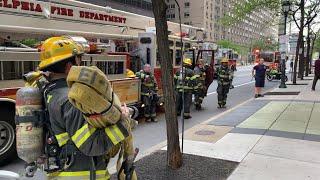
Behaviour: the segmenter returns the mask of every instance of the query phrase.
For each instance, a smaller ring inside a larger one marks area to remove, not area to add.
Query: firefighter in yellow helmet
[[[183,113],[184,118],[189,119],[191,118],[190,109],[192,102],[192,95],[195,90],[196,86],[196,79],[198,76],[194,74],[194,72],[192,69],[192,60],[187,58],[183,60],[184,67],[175,73],[174,77],[177,101],[176,99],[176,101],[177,115],[180,116],[181,114],[183,104],[182,103],[184,99],[184,115]],[[183,90],[184,92],[184,97],[183,94]],[[183,75],[184,72],[184,77]]]
[[[201,110],[202,107],[201,107],[203,100],[206,95],[207,89],[205,82],[206,78],[206,69],[205,64],[203,59],[199,59],[197,63],[197,65],[194,69],[194,73],[199,76],[197,79],[197,87],[195,93],[195,102],[196,110]]]
[[[218,85],[217,89],[218,97],[218,108],[225,108],[226,106],[227,95],[229,91],[230,87],[231,76],[229,67],[228,66],[228,60],[225,56],[221,61],[220,63],[220,67],[216,68],[217,72],[218,79],[217,77]]]
[[[113,140],[104,128],[94,128],[86,122],[81,111],[73,106],[68,99],[68,90],[66,78],[72,66],[79,65],[81,61],[81,57],[84,52],[83,47],[71,39],[66,37],[53,37],[46,40],[42,45],[40,55],[41,61],[38,68],[40,71],[49,72],[47,78],[49,82],[44,89],[45,104],[49,115],[50,125],[47,137],[51,138],[45,144],[47,150],[47,157],[59,160],[52,161],[50,165],[56,168],[47,173],[48,179],[76,179],[74,180],[95,178],[98,179],[110,179],[107,169],[107,164],[105,160],[105,156],[110,149],[114,147]],[[121,124],[117,125],[117,133],[119,142],[128,136],[128,131]]]

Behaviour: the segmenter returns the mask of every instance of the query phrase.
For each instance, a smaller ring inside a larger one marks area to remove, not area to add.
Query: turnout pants
[[[142,100],[145,106],[144,109],[144,114],[145,118],[155,118],[156,116],[156,103],[158,103],[154,100],[153,100],[152,96],[150,96],[142,95]]]
[[[184,93],[184,97],[183,97],[182,92],[177,92],[176,95],[176,104],[177,114],[179,114],[180,115],[182,111],[182,103],[183,99],[182,98],[184,98],[184,114],[182,115],[186,116],[190,116],[190,109],[192,102],[192,92],[186,91]]]
[[[195,105],[201,105],[206,94],[206,90],[203,88],[205,87],[198,89],[195,94]]]
[[[312,90],[316,90],[315,89],[318,79],[320,79],[320,74],[315,74],[314,77],[313,81]]]
[[[226,105],[227,95],[229,91],[230,85],[226,85],[218,84],[217,90],[218,96],[218,105],[221,105],[222,106]]]

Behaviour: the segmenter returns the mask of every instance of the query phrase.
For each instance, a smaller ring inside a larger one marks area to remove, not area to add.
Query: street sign
[[[282,44],[287,44],[289,40],[289,36],[287,35],[283,35],[279,36],[279,43]]]
[[[279,51],[282,52],[287,52],[288,50],[288,44],[280,44]]]

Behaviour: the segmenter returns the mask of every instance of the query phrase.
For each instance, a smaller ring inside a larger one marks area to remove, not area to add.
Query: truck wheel
[[[5,108],[1,107],[0,112],[0,166],[7,164],[11,161],[17,157],[16,148],[15,137],[15,133],[14,110],[13,112],[7,108]]]

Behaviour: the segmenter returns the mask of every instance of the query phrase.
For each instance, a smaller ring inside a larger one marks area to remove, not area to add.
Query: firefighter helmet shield
[[[189,58],[185,58],[183,61],[184,64],[187,65],[191,66],[192,64],[192,60]]]
[[[230,61],[225,57],[221,59],[221,63],[228,63]]]
[[[41,47],[40,58],[39,70],[42,70],[54,64],[74,56],[80,55],[84,53],[84,50],[81,45],[80,45],[74,41],[69,38],[65,37],[53,37],[48,39],[43,43]]]
[[[131,78],[135,78],[136,76],[134,72],[129,69],[127,69],[126,72],[126,77]]]

